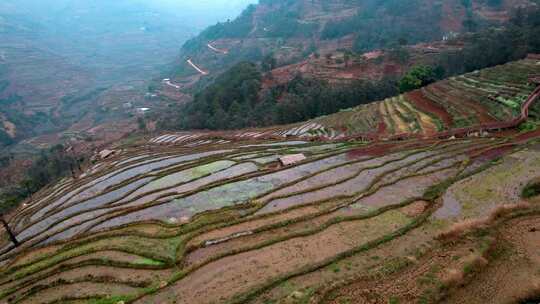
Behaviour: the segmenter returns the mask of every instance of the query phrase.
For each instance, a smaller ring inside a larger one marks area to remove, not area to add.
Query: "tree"
[[[26,171],[24,180],[0,193],[0,214],[6,214],[10,209],[15,208],[21,202],[46,185],[59,179],[65,176],[70,172],[75,175],[75,168],[80,168],[79,159],[84,159],[79,156],[67,154],[63,146],[57,145],[48,150],[43,150],[38,157],[32,160],[32,164]]]
[[[4,218],[3,215],[0,215],[0,222],[6,231],[12,243],[17,247],[19,246],[19,243],[15,235],[9,226],[7,222]]]
[[[394,48],[390,51],[390,58],[391,58],[399,63],[404,65],[405,64],[409,62],[411,56],[409,52],[405,47],[399,46]]]
[[[445,78],[446,72],[446,71],[443,66],[439,65],[433,70],[433,71],[435,78],[438,80]]]
[[[345,52],[343,58],[343,59],[345,63],[345,67],[348,67],[350,59],[350,54],[347,52]]]
[[[408,39],[404,37],[400,37],[398,40],[398,44],[401,46],[404,46],[408,44]]]
[[[230,125],[231,125],[233,129],[239,129],[245,127],[245,126],[247,119],[246,119],[250,110],[248,106],[248,104],[243,103],[239,103],[235,100],[231,105],[229,110],[230,116]]]
[[[7,212],[14,207],[14,203],[9,201],[4,198],[3,198],[1,202],[0,203],[0,224],[1,224],[8,235],[11,241],[15,246],[15,247],[19,246],[19,243],[14,233],[7,222],[4,217],[5,212]]]
[[[138,117],[137,119],[138,129],[142,131],[146,131],[146,124],[143,118],[142,117]]]
[[[463,22],[463,27],[469,32],[475,32],[478,28],[478,24],[474,19],[472,16],[467,16],[465,20]]]
[[[30,200],[32,197],[32,193],[33,193],[32,189],[35,187],[34,182],[30,179],[26,179],[22,181],[21,184],[24,188],[30,197]]]
[[[263,72],[268,72],[276,68],[277,64],[277,61],[273,55],[274,54],[270,54],[270,55],[265,56],[261,63],[261,68]]]
[[[401,93],[417,89],[423,86],[430,84],[436,80],[436,76],[434,70],[429,66],[422,65],[418,65],[413,67],[408,73],[404,75],[402,79],[399,81],[398,86]]]

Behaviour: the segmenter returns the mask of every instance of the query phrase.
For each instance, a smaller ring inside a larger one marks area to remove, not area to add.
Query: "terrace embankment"
[[[488,216],[502,204],[522,205],[521,191],[540,172],[539,151],[536,136],[508,135],[503,137],[438,140],[417,139],[383,144],[377,149],[360,142],[345,142],[340,144],[292,142],[235,142],[207,145],[196,149],[179,146],[152,146],[153,157],[140,147],[118,155],[77,179],[68,179],[44,191],[9,217],[22,241],[22,247],[4,251],[0,297],[12,303],[51,303],[61,299],[148,303],[175,301],[181,303],[243,302],[294,298],[336,301],[347,295],[366,296],[357,292],[366,288],[382,291],[375,298],[419,299],[447,276],[445,267],[459,268],[468,258],[469,249],[482,244],[480,240],[454,244],[441,241],[437,236],[459,224]],[[426,282],[414,287],[399,277],[404,286],[389,289],[383,284],[395,276],[427,278]],[[303,152],[307,159],[286,168],[277,164],[278,156]],[[449,261],[434,258],[440,248],[447,248],[463,258]],[[378,284],[365,283],[358,273],[376,275]],[[506,145],[494,161],[489,152]],[[344,282],[332,290],[327,292],[328,282]],[[382,290],[396,290],[392,296]],[[406,296],[399,291],[406,289],[411,293]],[[534,203],[523,210],[534,210]]]
[[[225,144],[231,141],[250,139],[282,139],[287,138],[339,140],[354,139],[370,141],[403,139],[408,138],[447,138],[455,136],[462,137],[473,133],[498,132],[504,129],[512,129],[527,119],[531,107],[533,107],[540,94],[535,80],[540,71],[537,57],[530,56],[525,59],[455,77],[435,83],[421,89],[381,101],[343,110],[338,113],[314,119],[307,122],[269,128],[226,132],[186,132],[174,134],[165,134],[151,139],[152,143],[162,145],[180,145],[194,147],[200,147],[211,144]]]
[[[335,115],[299,125],[230,133],[223,137],[205,134],[163,134],[135,147],[125,147],[113,156],[99,162],[77,178],[67,178],[43,190],[6,217],[22,246],[14,248],[0,231],[0,301],[11,303],[350,303],[415,303],[419,302],[482,303],[495,290],[499,301],[533,297],[537,286],[539,261],[534,245],[538,243],[539,200],[536,189],[540,170],[540,133],[511,130],[471,136],[438,138],[441,132],[458,124],[484,122],[488,117],[470,119],[484,109],[496,111],[490,102],[507,107],[489,117],[514,120],[535,98],[510,99],[511,95],[534,91],[534,87],[518,83],[528,76],[516,75],[506,70],[534,71],[537,63],[527,60],[449,80],[426,93],[437,111],[428,113],[426,104],[400,96],[375,106],[342,113],[368,127],[388,122],[387,128],[374,128],[388,133],[369,143],[351,138],[338,140],[338,125],[324,125],[338,121]],[[479,102],[470,115],[457,108],[457,84],[472,92],[466,102]],[[308,133],[329,134],[335,134],[334,141],[306,141],[301,136]],[[280,156],[303,154],[306,158],[286,167],[279,163]],[[366,109],[381,109],[387,116],[376,114],[362,121]],[[391,140],[395,129],[418,135]],[[488,97],[499,87],[505,87],[494,100]],[[486,78],[492,79],[486,84],[477,84]],[[446,112],[452,119],[437,116]]]

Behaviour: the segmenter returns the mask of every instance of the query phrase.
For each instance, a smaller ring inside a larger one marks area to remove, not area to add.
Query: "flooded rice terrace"
[[[0,239],[2,271],[6,274],[0,280],[0,294],[27,303],[38,301],[34,294],[38,290],[49,302],[73,295],[73,291],[34,286],[35,282],[48,282],[54,286],[65,281],[82,288],[75,298],[93,297],[100,298],[108,292],[136,303],[160,303],[170,299],[192,299],[197,303],[211,303],[223,297],[229,298],[255,290],[274,290],[267,282],[284,277],[302,277],[305,272],[322,272],[320,279],[330,279],[341,271],[335,270],[325,274],[334,262],[362,251],[401,235],[389,250],[397,253],[422,241],[429,242],[444,230],[461,221],[485,217],[509,202],[520,205],[519,185],[531,180],[540,169],[538,146],[516,136],[513,150],[506,149],[498,161],[484,157],[470,157],[479,153],[489,153],[515,139],[501,138],[471,138],[448,140],[411,140],[388,145],[374,153],[367,143],[353,141],[334,143],[295,141],[246,141],[205,144],[197,148],[154,144],[127,149],[109,159],[101,161],[77,178],[67,178],[37,194],[8,219],[22,245],[14,249],[7,238]],[[296,163],[285,166],[280,161],[283,156],[303,154]],[[367,257],[357,267],[367,267],[379,258]],[[89,267],[95,269],[96,275],[88,276]],[[148,286],[154,286],[154,292],[148,293]],[[105,275],[114,280],[103,282]],[[104,282],[111,286],[100,288]]]

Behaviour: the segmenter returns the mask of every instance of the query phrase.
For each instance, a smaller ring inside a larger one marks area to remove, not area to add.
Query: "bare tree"
[[[1,214],[0,217],[0,222],[8,234],[10,239],[15,246],[15,247],[19,246],[19,243],[16,237],[13,232],[9,226],[7,222]]]

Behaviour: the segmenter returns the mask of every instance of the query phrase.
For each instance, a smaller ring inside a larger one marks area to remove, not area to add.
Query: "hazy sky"
[[[258,2],[258,0],[0,0],[0,14],[7,9],[12,10],[23,10],[46,17],[52,15],[56,11],[69,6],[74,3],[83,3],[88,6],[99,7],[103,3],[110,1],[118,1],[124,5],[139,5],[163,11],[169,14],[175,15],[185,19],[192,28],[201,28],[217,22],[232,19],[238,15],[247,5]]]
[[[230,7],[238,6],[239,5],[244,6],[249,3],[255,3],[257,0],[144,0],[146,1],[160,4],[165,5],[181,7],[201,8],[206,9],[217,7],[223,8]]]
[[[170,8],[170,13],[182,16],[195,16],[199,19],[206,17],[206,20],[198,20],[196,26],[206,25],[209,20],[212,24],[219,21],[224,21],[229,18],[233,18],[241,12],[249,4],[258,2],[258,0],[135,0],[138,1],[143,1],[151,5]],[[207,11],[207,16],[200,14]]]

